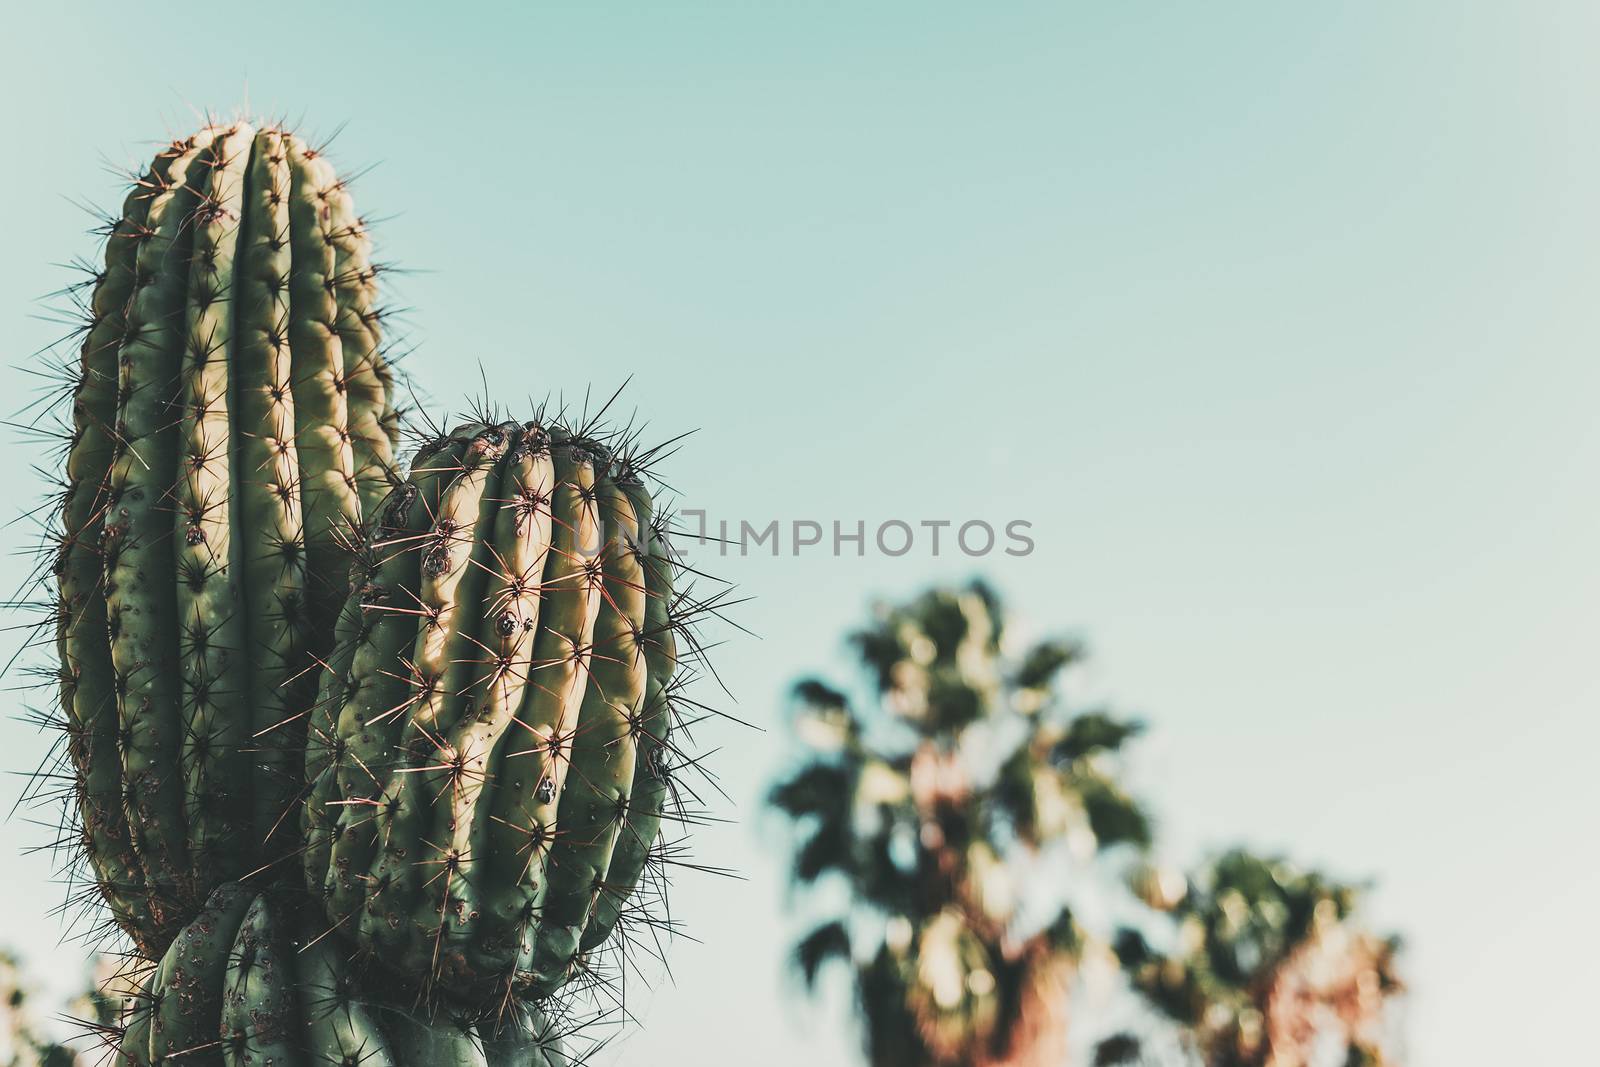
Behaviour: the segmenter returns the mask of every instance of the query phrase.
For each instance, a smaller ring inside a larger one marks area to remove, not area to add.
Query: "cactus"
[[[1393,999],[1402,989],[1395,964],[1398,941],[1373,935],[1357,925],[1358,890],[1285,863],[1236,850],[1223,854],[1191,877],[1178,893],[1142,894],[1150,904],[1173,918],[1175,942],[1170,951],[1159,951],[1139,932],[1128,928],[1119,933],[1115,949],[1134,989],[1161,1015],[1181,1027],[1183,1041],[1207,1067],[1300,1067],[1325,1060],[1330,1048],[1340,1048],[1345,1063],[1375,1067],[1388,1062],[1384,1048]],[[1140,1043],[1126,1033],[1113,1039],[1125,1050],[1121,1057],[1101,1056],[1104,1064],[1137,1063]],[[1139,878],[1135,890],[1148,888],[1150,879]]]
[[[668,773],[689,733],[678,704],[698,648],[688,622],[719,603],[695,603],[679,588],[664,515],[645,479],[660,450],[639,450],[632,431],[601,432],[597,420],[505,422],[487,414],[423,444],[403,479],[391,460],[399,439],[367,237],[344,184],[314,149],[281,128],[215,124],[160,151],[108,226],[104,269],[94,272],[81,344],[70,365],[72,402],[63,499],[53,532],[55,669],[75,823],[99,899],[132,942],[127,967],[149,976],[115,1036],[124,1062],[538,1064],[555,1061],[529,1031],[535,1004],[573,1019],[569,1002],[548,999],[581,974],[586,990],[611,978],[605,946],[627,945],[630,928],[661,934],[673,924],[652,911],[682,850],[662,826],[692,817]]]
[[[1003,656],[1001,607],[993,591],[977,582],[966,589],[937,589],[884,613],[853,641],[877,692],[880,715],[858,712],[845,693],[815,679],[799,683],[800,737],[812,746],[811,761],[774,789],[770,802],[803,828],[793,873],[802,886],[836,876],[852,894],[850,911],[816,927],[796,945],[796,963],[809,984],[830,959],[851,965],[865,1022],[868,1056],[875,1067],[1052,1064],[1063,1060],[1066,1000],[1082,934],[1062,899],[1025,900],[1029,884],[1019,865],[1050,854],[1081,862],[1097,849],[1123,845],[1142,851],[1151,837],[1147,816],[1112,777],[1116,753],[1139,727],[1103,714],[1067,714],[1056,697],[1056,678],[1081,655],[1074,644],[1041,642],[1013,662]]]
[[[471,422],[426,444],[369,525],[311,722],[306,752],[305,869],[308,888],[324,900],[330,926],[395,972],[426,977],[430,991],[473,1004],[514,994],[545,997],[564,985],[631,910],[666,808],[681,607],[674,593],[675,563],[637,457],[559,421]]]
[[[277,897],[228,882],[217,888],[194,919],[182,929],[129,1004],[114,1040],[118,1067],[143,1067],[180,1062],[198,1067],[312,1067],[323,1064],[375,1067],[564,1067],[568,1062],[552,1022],[527,1005],[513,1003],[494,1016],[424,1017],[383,996],[384,976],[363,974],[334,940],[307,936],[307,925]]]
[[[116,921],[148,955],[158,954],[219,883],[242,877],[294,852],[305,714],[314,695],[314,666],[328,651],[348,569],[340,533],[387,491],[396,424],[374,300],[376,268],[346,187],[314,149],[283,129],[238,123],[207,128],[160,151],[109,227],[103,270],[96,272],[76,374],[56,562],[60,697],[78,781],[78,814],[94,875]]]

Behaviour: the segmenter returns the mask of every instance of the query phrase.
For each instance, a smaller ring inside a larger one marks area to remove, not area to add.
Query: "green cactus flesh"
[[[330,1064],[369,1067],[564,1067],[569,1061],[549,1019],[524,1004],[508,1005],[491,1017],[420,1016],[373,991],[382,986],[382,978],[364,974],[334,939],[304,935],[307,926],[285,907],[284,900],[229,882],[217,888],[193,921],[179,933],[125,1013],[114,1060],[120,1067],[148,1067],[180,1063],[203,1067],[313,1067]]]
[[[305,869],[309,888],[326,904],[329,925],[399,973],[427,976],[431,989],[464,998],[553,993],[572,977],[625,913],[657,836],[667,792],[668,703],[677,662],[671,557],[649,495],[628,459],[616,457],[594,438],[558,425],[470,422],[426,446],[369,524],[308,739]]]
[[[61,696],[77,775],[79,815],[92,868],[117,921],[147,954],[157,955],[215,887],[296,852],[303,740],[317,664],[329,653],[349,569],[340,531],[359,525],[363,509],[387,493],[395,424],[387,368],[380,352],[369,244],[343,184],[314,150],[283,130],[240,123],[206,129],[163,150],[136,184],[112,230],[92,296],[74,397],[58,559]]]

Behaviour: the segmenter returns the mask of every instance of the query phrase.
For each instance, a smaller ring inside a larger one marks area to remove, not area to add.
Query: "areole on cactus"
[[[92,868],[118,923],[147,951],[159,951],[218,883],[255,871],[298,848],[292,829],[301,779],[300,747],[315,665],[327,650],[348,567],[338,540],[387,489],[397,423],[379,329],[370,243],[344,184],[313,148],[281,128],[239,122],[206,128],[159,151],[108,229],[104,266],[96,275],[76,374],[57,560],[61,697],[79,780],[81,821]]]

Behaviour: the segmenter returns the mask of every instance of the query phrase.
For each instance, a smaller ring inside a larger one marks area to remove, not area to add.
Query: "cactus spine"
[[[61,698],[80,784],[79,809],[92,868],[117,921],[147,953],[158,953],[219,883],[245,875],[296,849],[293,812],[300,790],[302,734],[312,668],[327,651],[348,565],[337,539],[386,490],[396,427],[379,335],[368,241],[344,186],[314,150],[283,130],[240,123],[204,130],[161,151],[127,198],[107,240],[105,264],[92,293],[76,385],[58,561]]]
[[[669,700],[677,659],[671,558],[648,492],[630,462],[579,430],[538,422],[468,424],[425,446],[368,531],[307,746],[306,871],[309,888],[325,898],[330,923],[401,973],[429,975],[435,989],[456,997],[554,993],[614,928],[645,869],[666,804]]]

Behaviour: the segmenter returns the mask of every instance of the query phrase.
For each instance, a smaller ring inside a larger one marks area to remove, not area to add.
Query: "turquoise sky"
[[[699,427],[669,469],[687,504],[733,520],[1029,519],[1038,548],[1026,556],[701,557],[756,598],[737,617],[762,638],[731,640],[719,663],[745,717],[768,727],[713,735],[739,822],[701,835],[699,853],[747,880],[686,879],[675,904],[697,943],[676,946],[672,983],[632,1000],[645,1022],[610,1060],[694,1065],[846,1063],[855,1040],[837,1007],[809,1007],[780,969],[788,913],[774,823],[757,810],[763,785],[786,758],[781,695],[799,671],[843,668],[838,638],[872,599],[986,569],[1033,629],[1082,633],[1096,652],[1082,692],[1152,720],[1137,771],[1177,857],[1238,839],[1379,882],[1377,914],[1410,937],[1412,1063],[1425,1067],[1565,1062],[1590,1047],[1600,890],[1597,698],[1600,405],[1600,5],[1573,2],[920,3],[38,4],[10,13],[0,61],[6,252],[0,259],[0,316],[11,355],[2,390],[19,405],[36,386],[25,363],[54,334],[36,299],[67,279],[53,264],[94,250],[76,199],[109,206],[121,196],[112,165],[147,158],[153,141],[244,105],[328,133],[346,170],[376,163],[355,191],[404,277],[416,376],[439,407],[459,406],[485,374],[500,399],[617,387],[663,437]],[[1,932],[64,988],[76,979],[42,856],[0,880]],[[22,508],[37,490],[23,446],[0,471],[0,496]],[[0,727],[7,766],[31,767],[46,742],[11,722]],[[42,838],[23,813],[0,828],[0,855]],[[27,561],[6,557],[11,586]]]

